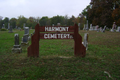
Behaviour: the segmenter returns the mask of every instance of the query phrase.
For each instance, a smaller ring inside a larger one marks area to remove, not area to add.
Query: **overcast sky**
[[[91,0],[0,0],[0,16],[4,17],[3,18],[7,17],[10,18],[14,18],[12,17],[18,18],[18,16],[22,15],[27,18],[31,17],[29,16],[35,17],[39,17],[48,16],[49,18],[55,16],[59,15],[62,16],[68,15],[70,18],[73,14],[76,18],[79,14],[79,12],[80,14],[85,7],[86,9],[87,4],[88,6]]]

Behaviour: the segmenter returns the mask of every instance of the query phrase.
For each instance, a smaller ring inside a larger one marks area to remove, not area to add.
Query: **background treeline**
[[[8,19],[10,18],[6,17],[2,20],[0,20],[0,29],[3,25],[4,24],[6,28],[8,27],[8,23],[10,23],[10,24],[13,28],[17,27],[15,26],[23,28],[24,22],[26,25],[26,26],[34,28],[37,23],[39,23],[41,27],[42,26],[51,26],[54,25],[52,24],[57,25],[57,23],[60,23],[62,27],[63,26],[72,26],[76,23],[80,23],[80,19],[82,23],[84,24],[86,21],[85,17],[81,17],[81,18],[78,16],[76,19],[74,16],[70,17],[66,16],[68,15],[62,16],[56,15],[58,16],[52,16],[54,17],[50,18],[46,16],[45,16],[41,18],[37,17],[38,18],[32,17],[27,18],[23,16],[19,16],[18,19],[14,18]]]
[[[41,26],[52,26],[52,24],[57,25],[57,23],[60,23],[62,27],[63,26],[71,26],[75,24],[76,23],[80,23],[81,29],[82,29],[84,25],[85,23],[86,25],[87,19],[89,24],[98,25],[101,27],[104,27],[105,25],[110,28],[112,27],[113,22],[116,22],[117,25],[120,26],[120,0],[91,0],[90,4],[83,10],[81,14],[77,13],[80,14],[76,17],[74,16],[68,17],[67,15],[63,16],[58,16],[60,15],[54,16],[51,18],[50,18],[46,16],[41,17],[40,19],[40,17],[34,18],[36,17],[31,17],[27,18],[23,16],[19,16],[18,18],[14,18],[8,19],[10,18],[6,17],[2,20],[0,20],[0,29],[3,25],[4,24],[7,29],[8,23],[10,23],[13,28],[17,27],[15,26],[23,28],[23,24],[26,23],[26,26],[34,28],[34,27],[38,22],[40,25]]]
[[[82,14],[87,17],[85,18],[90,22],[88,23],[92,23],[94,25],[104,26],[105,25],[108,27],[112,27],[110,26],[114,23],[112,22],[116,22],[117,25],[120,26],[120,0],[91,0],[90,5],[89,5],[83,10]]]

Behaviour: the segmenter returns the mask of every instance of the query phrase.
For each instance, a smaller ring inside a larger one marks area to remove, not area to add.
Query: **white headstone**
[[[114,32],[116,29],[116,25],[114,21],[113,24],[113,25],[111,30],[109,31]]]
[[[80,23],[78,23],[79,30],[78,28],[79,32],[80,30]]]
[[[118,26],[116,32],[120,32],[120,26]]]
[[[54,24],[51,25],[54,27]]]
[[[29,35],[29,27],[24,27],[24,31],[25,31],[23,36],[21,44],[28,43],[29,38],[30,40]]]
[[[90,31],[94,30],[92,24],[90,24],[90,28],[89,31]]]
[[[8,31],[10,28],[10,23],[8,23]]]
[[[5,25],[3,23],[2,29],[5,29]]]
[[[86,48],[87,51],[88,47],[88,33],[85,33],[84,36],[84,41],[82,43]]]
[[[87,19],[86,30],[90,29],[88,27],[88,21]]]
[[[25,30],[24,34],[28,34],[29,36],[29,27],[24,27],[24,32]]]
[[[25,22],[23,25],[23,30],[25,27]]]
[[[102,32],[102,27],[100,27],[100,31]]]
[[[103,32],[105,32],[106,27],[105,25],[102,31]]]
[[[60,26],[62,24],[58,23],[57,22],[57,26]]]
[[[96,25],[94,30],[97,31],[99,30],[99,26],[97,25]]]
[[[85,30],[85,23],[84,26],[83,30]]]

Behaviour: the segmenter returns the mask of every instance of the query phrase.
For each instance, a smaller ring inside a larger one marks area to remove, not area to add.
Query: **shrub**
[[[106,29],[106,31],[110,31],[110,29]]]
[[[1,29],[1,31],[7,31],[7,29]]]

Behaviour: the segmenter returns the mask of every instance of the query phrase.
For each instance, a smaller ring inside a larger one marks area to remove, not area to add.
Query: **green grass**
[[[20,38],[20,42],[21,44],[21,40],[24,33],[24,31],[14,30],[13,31],[15,32],[11,33],[8,33],[8,31],[0,31],[0,80],[62,80],[66,79],[71,80],[119,80],[120,78],[120,33],[114,33],[107,31],[104,33],[93,31],[80,31],[79,33],[83,36],[85,32],[89,33],[89,42],[88,49],[86,53],[86,58],[74,57],[74,40],[71,39],[67,40],[44,40],[40,40],[39,45],[40,46],[39,57],[37,58],[33,58],[27,57],[27,48],[24,48],[21,54],[13,54],[11,51],[12,47],[13,49],[14,41],[14,34],[17,33],[19,34]],[[109,77],[109,75],[103,72],[105,71],[109,73],[111,77]],[[30,33],[33,33],[34,30],[30,30]]]

